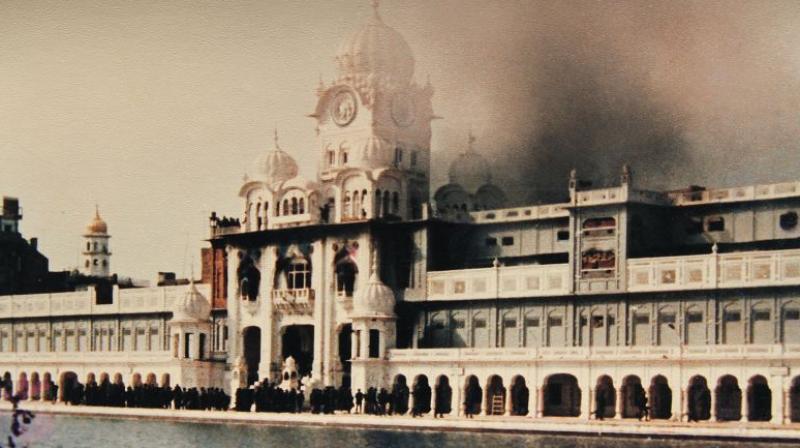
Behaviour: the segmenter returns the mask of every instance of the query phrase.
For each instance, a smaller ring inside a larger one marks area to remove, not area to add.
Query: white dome
[[[473,194],[481,187],[491,183],[491,173],[488,161],[472,149],[460,154],[451,164],[448,172],[450,183],[459,185],[467,192]]]
[[[297,188],[305,192],[312,192],[318,190],[318,184],[315,182],[303,176],[295,176],[285,182],[282,186],[283,189]]]
[[[377,12],[377,5],[373,5],[375,11],[366,24],[357,31],[350,37],[342,42],[337,52],[336,59],[341,76],[354,75],[368,76],[372,74],[383,77],[390,78],[398,82],[409,82],[414,72],[414,60],[410,47],[400,33],[383,23]]]
[[[286,152],[279,147],[278,143],[277,130],[275,134],[274,148],[267,151],[257,157],[253,164],[252,171],[254,179],[264,181],[270,185],[291,179],[298,175],[298,166],[294,159]]]
[[[394,317],[395,297],[393,292],[390,288],[380,281],[376,273],[373,272],[370,277],[368,283],[357,291],[353,300],[353,313],[354,317]]]
[[[192,281],[189,287],[183,298],[177,300],[173,309],[173,313],[172,322],[193,322],[200,321],[205,322],[209,320],[211,310],[211,306],[209,302],[198,290]]]

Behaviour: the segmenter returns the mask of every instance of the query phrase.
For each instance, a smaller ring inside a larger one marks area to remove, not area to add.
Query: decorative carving
[[[338,125],[342,127],[346,126],[352,122],[356,115],[357,109],[357,104],[355,96],[350,90],[343,90],[337,93],[332,102],[330,111],[333,121]]]

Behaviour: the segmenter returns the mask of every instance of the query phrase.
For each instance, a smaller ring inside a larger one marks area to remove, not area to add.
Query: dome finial
[[[275,125],[274,130],[274,145],[276,149],[280,149],[279,142],[277,125]]]

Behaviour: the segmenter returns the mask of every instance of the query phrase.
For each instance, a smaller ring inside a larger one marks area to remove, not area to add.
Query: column
[[[536,418],[540,416],[538,413],[538,407],[541,400],[539,398],[539,390],[541,389],[534,386],[530,388],[529,393],[530,391],[529,408],[528,416],[532,418]]]
[[[359,349],[359,343],[358,332],[354,329],[353,329],[350,336],[351,340],[351,359],[356,359],[360,356]]]
[[[386,357],[386,344],[387,332],[384,330],[380,330],[379,333],[379,355],[380,359],[385,359]]]
[[[783,382],[783,377],[777,376],[773,376],[770,383],[771,395],[771,423],[778,424],[782,424],[786,421],[785,402],[786,394],[784,393]]]
[[[624,397],[623,396],[621,384],[617,383],[618,385],[616,390],[615,413],[614,419],[621,419],[622,417],[624,407],[623,402]]]
[[[544,402],[544,394],[545,388],[540,386],[537,390],[537,404],[536,413],[537,417],[544,417],[544,407],[545,409]]]
[[[587,417],[588,419],[592,419],[592,415],[594,414],[596,419],[596,414],[598,410],[596,406],[596,390],[590,387],[588,396],[589,406],[589,413]]]
[[[365,327],[361,331],[361,356],[363,360],[369,357],[369,329]]]
[[[710,389],[710,398],[711,396],[710,405],[710,421],[716,421],[716,394],[715,389]]]
[[[684,388],[680,388],[680,412],[678,416],[678,421],[683,421],[688,418],[689,412],[688,391]]]
[[[437,388],[436,376],[432,377],[434,378],[429,378],[429,384],[431,387],[431,409],[430,413],[433,413],[435,417],[435,414],[436,410]]]
[[[580,409],[580,414],[581,412],[580,418],[587,420],[590,419],[590,411],[592,404],[591,402],[591,397],[593,397],[593,392],[590,388],[588,395],[590,398],[589,400],[581,400]],[[583,395],[583,390],[582,393]]]
[[[748,400],[747,387],[747,383],[745,383],[745,387],[741,388],[741,401],[740,405],[741,409],[740,414],[740,421],[744,422],[748,421]]]
[[[479,378],[479,384],[482,384],[482,392],[483,396],[481,402],[481,408],[480,415],[485,416],[488,414],[488,410],[490,405],[487,392],[488,388],[488,383],[486,382],[481,383]]]
[[[512,383],[509,382],[505,390],[505,411],[504,415],[508,416],[513,415],[513,403],[511,391],[511,387]]]

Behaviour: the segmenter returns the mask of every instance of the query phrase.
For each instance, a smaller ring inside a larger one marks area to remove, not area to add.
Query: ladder
[[[504,404],[504,394],[495,394],[492,399],[491,408],[491,415],[502,415],[505,413]]]

